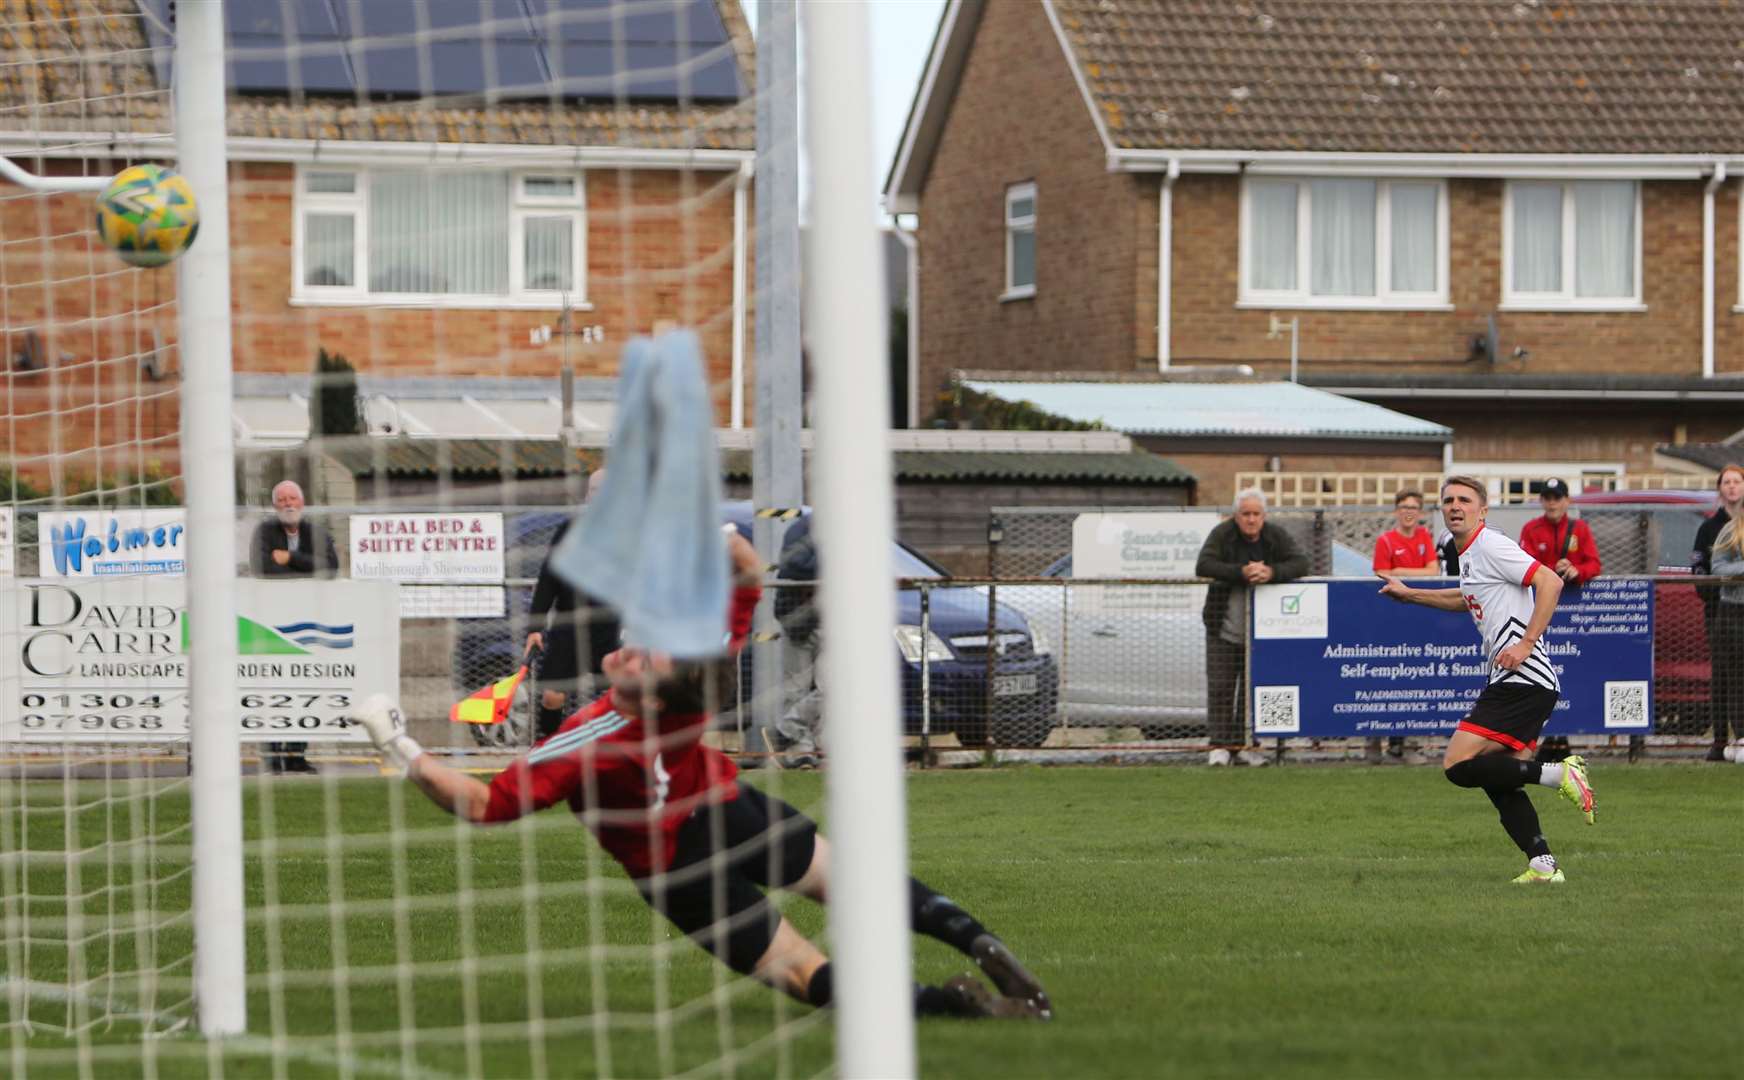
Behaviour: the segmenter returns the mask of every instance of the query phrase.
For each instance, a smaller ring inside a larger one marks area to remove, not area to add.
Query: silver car
[[[1036,637],[1051,642],[1059,669],[1061,718],[1070,726],[1095,727],[1137,726],[1146,739],[1203,737],[1206,732],[1206,685],[1203,607],[1206,586],[1000,586],[997,599],[1023,613]],[[1334,576],[1372,576],[1370,558],[1342,543],[1332,544]],[[1045,568],[1042,577],[1070,579],[1073,559],[1069,553]]]

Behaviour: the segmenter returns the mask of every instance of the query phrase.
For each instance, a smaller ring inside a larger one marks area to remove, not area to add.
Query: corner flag
[[[454,705],[450,713],[451,722],[477,724],[497,724],[506,720],[515,691],[528,672],[528,667],[522,666],[517,672],[479,690]]]

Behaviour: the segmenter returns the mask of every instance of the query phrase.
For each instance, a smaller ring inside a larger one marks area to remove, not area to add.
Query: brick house
[[[1484,472],[1549,470],[1589,478],[1653,470],[1656,445],[1725,439],[1744,416],[1744,183],[1744,61],[1737,61],[1738,7],[1724,2],[1633,0],[1325,3],[1313,0],[1236,4],[1213,0],[1041,0],[1035,4],[950,0],[885,188],[888,210],[918,215],[918,390],[921,419],[953,370],[1169,376],[1181,368],[1242,364],[1273,380],[1289,369],[1291,320],[1297,324],[1301,383],[1390,407],[1454,429],[1453,465]],[[1228,495],[1201,483],[1202,502]]]
[[[227,5],[234,371],[261,376],[307,377],[319,347],[343,355],[379,385],[400,378],[552,380],[566,358],[583,381],[615,376],[620,345],[629,337],[677,324],[702,333],[720,424],[736,426],[744,416],[755,47],[737,0],[676,0],[634,12],[639,68],[601,67],[612,41],[583,39],[626,32],[579,0],[547,0],[532,14],[490,23],[495,61],[484,58],[483,30],[459,41],[438,26],[435,74],[419,72],[392,40],[407,0],[371,0],[369,5],[300,5],[301,37],[278,58],[277,3]],[[172,472],[179,421],[174,270],[130,270],[95,244],[89,195],[34,192],[0,181],[0,315],[10,361],[1,451],[26,471],[112,472],[146,457]],[[35,175],[107,175],[160,154],[169,127],[171,57],[164,0],[18,0],[0,33],[0,154]],[[481,6],[479,12],[532,12],[526,5]]]

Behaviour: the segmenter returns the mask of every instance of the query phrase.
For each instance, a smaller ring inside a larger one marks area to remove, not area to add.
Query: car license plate
[[[994,676],[992,681],[993,693],[997,697],[1033,694],[1037,691],[1037,676],[1033,674]]]

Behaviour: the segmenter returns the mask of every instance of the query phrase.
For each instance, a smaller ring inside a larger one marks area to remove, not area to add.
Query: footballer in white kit
[[[1389,576],[1380,592],[1396,600],[1445,610],[1469,612],[1481,635],[1489,665],[1486,685],[1467,717],[1458,724],[1442,760],[1446,777],[1457,786],[1482,788],[1496,807],[1504,829],[1529,860],[1527,870],[1512,880],[1518,884],[1560,884],[1566,879],[1540,829],[1537,813],[1524,788],[1530,784],[1554,788],[1580,811],[1590,825],[1594,820],[1594,799],[1584,759],[1573,754],[1561,763],[1540,763],[1530,760],[1540,732],[1553,713],[1560,695],[1560,683],[1542,641],[1561,592],[1562,579],[1504,535],[1486,527],[1487,493],[1481,479],[1449,476],[1441,490],[1442,518],[1453,540],[1449,555],[1459,564],[1445,568],[1460,577],[1460,588],[1415,589]]]

